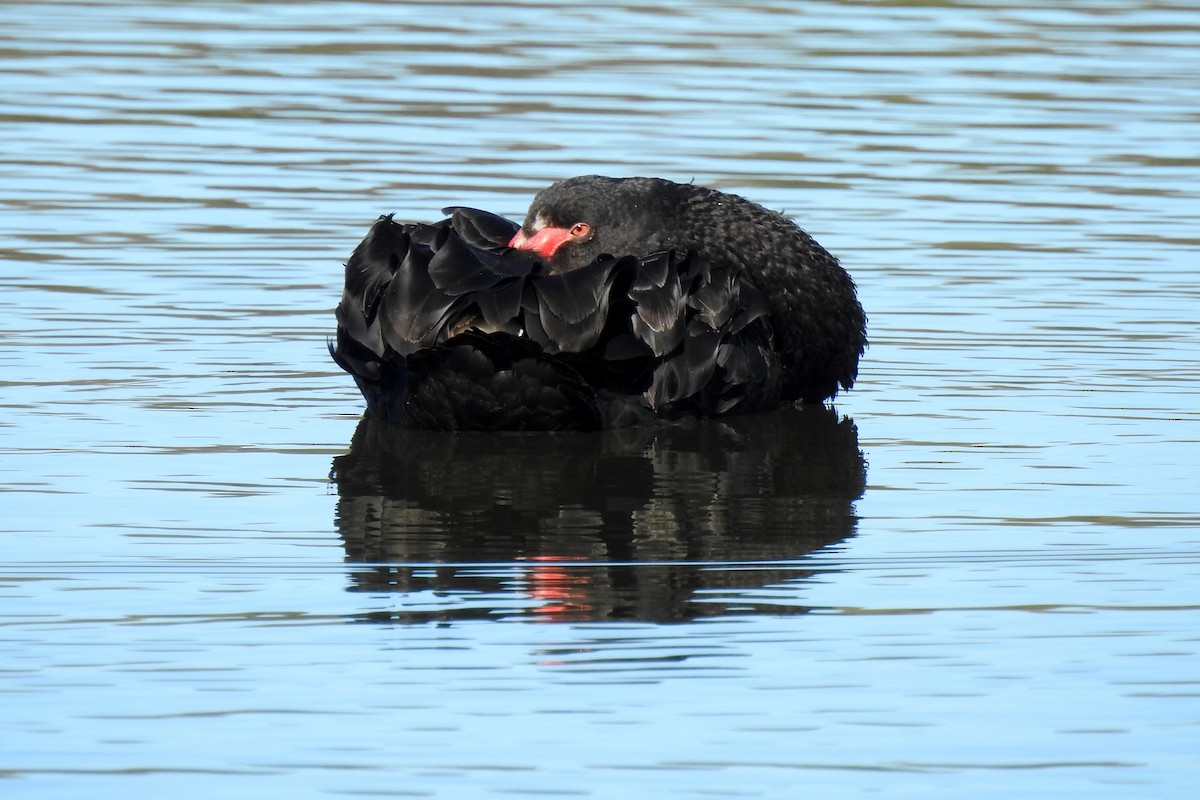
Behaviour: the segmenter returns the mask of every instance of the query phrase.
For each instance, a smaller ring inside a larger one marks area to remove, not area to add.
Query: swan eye
[[[590,233],[590,225],[583,222],[578,222],[569,230],[572,237],[578,238],[586,236]]]

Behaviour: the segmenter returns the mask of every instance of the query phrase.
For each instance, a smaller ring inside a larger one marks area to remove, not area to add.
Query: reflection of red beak
[[[572,237],[569,228],[557,228],[548,226],[534,232],[532,236],[528,235],[523,228],[518,230],[507,245],[512,248],[532,251],[545,261],[551,260],[559,247]]]
[[[552,556],[536,556],[529,559],[537,563],[528,575],[530,596],[544,603],[534,610],[538,615],[545,615],[553,619],[585,618],[592,609],[592,605],[586,602],[591,579],[587,570],[564,569],[561,564],[568,559]],[[586,560],[580,557],[571,560]]]

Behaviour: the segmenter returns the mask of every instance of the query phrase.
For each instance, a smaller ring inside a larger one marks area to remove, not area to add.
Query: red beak
[[[523,229],[519,229],[507,245],[513,248],[532,251],[545,261],[551,260],[558,249],[567,241],[572,238],[570,230],[566,228],[544,227],[530,236]]]

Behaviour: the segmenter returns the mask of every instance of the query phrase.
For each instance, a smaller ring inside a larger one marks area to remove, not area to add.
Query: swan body
[[[782,401],[821,402],[852,386],[866,341],[865,318],[850,277],[831,255],[789,219],[734,195],[659,179],[586,176],[557,183],[537,194],[522,225],[474,208],[446,208],[447,218],[432,224],[400,224],[387,215],[378,219],[348,260],[332,358],[355,379],[372,413],[407,427],[456,430],[535,430],[608,428],[683,417],[712,417],[771,409]]]

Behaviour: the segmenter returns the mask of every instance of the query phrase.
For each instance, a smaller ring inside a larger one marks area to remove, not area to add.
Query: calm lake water
[[[1193,2],[697,2],[513,3],[0,3],[0,532],[0,795],[24,798],[514,797],[1194,799],[1200,759],[1200,155],[1200,6]],[[362,398],[325,352],[344,259],[378,214],[429,221],[453,203],[520,217],[534,192],[557,178],[592,172],[697,180],[791,213],[856,276],[872,334],[858,386],[831,409],[788,410],[738,421],[599,435],[418,435],[358,426]]]

